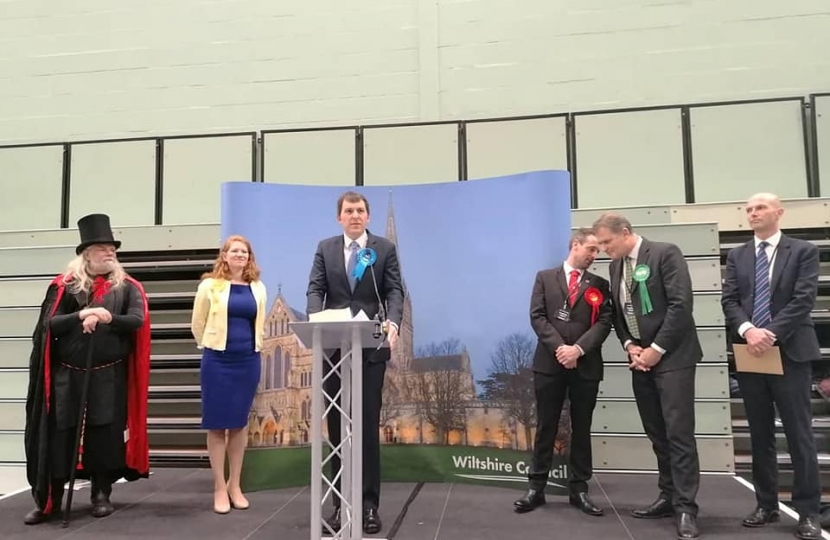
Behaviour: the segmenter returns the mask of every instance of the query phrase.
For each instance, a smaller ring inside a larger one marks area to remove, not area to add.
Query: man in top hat
[[[76,478],[91,479],[92,516],[104,517],[114,512],[110,497],[113,482],[121,478],[131,481],[149,476],[149,452],[146,427],[150,345],[150,324],[146,294],[138,282],[126,274],[115,256],[121,242],[114,239],[108,215],[92,214],[78,221],[81,242],[65,271],[49,284],[34,333],[26,411],[25,444],[28,480],[37,506],[24,517],[25,524],[39,524],[60,510],[65,483],[74,467]]]

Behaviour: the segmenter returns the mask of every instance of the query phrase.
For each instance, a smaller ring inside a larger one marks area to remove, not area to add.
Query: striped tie
[[[625,272],[624,285],[626,288],[625,297],[632,306],[633,309],[633,300],[631,291],[633,287],[633,265],[631,256],[625,256]],[[634,313],[629,314],[624,308],[625,319],[630,333],[635,339],[640,339],[640,335],[638,323]]]
[[[769,277],[769,261],[766,252],[766,248],[770,243],[763,241],[759,243],[755,267],[755,284],[754,305],[752,319],[753,324],[757,327],[762,328],[766,326],[771,322],[770,307],[770,301],[771,297]]]
[[[568,302],[569,306],[573,307],[579,289],[579,285],[578,281],[579,277],[579,270],[572,270],[570,273],[570,277],[568,285]]]

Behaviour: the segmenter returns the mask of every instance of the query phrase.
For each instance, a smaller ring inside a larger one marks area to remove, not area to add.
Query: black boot
[[[40,508],[35,508],[29,512],[24,517],[24,523],[27,525],[34,525],[42,523],[49,520],[55,515],[60,513],[62,505],[62,500],[64,493],[64,481],[56,481],[52,487],[52,511],[48,514],[44,514]]]
[[[100,474],[92,476],[91,483],[91,502],[93,506],[91,512],[93,517],[100,518],[105,517],[113,513],[114,509],[110,501],[110,497],[112,490],[112,484],[107,475]]]

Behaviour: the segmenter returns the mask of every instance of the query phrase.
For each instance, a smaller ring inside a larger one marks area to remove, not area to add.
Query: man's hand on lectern
[[[388,320],[387,320],[385,324],[386,326],[389,344],[391,351],[395,349],[398,338],[398,332],[397,327]]]

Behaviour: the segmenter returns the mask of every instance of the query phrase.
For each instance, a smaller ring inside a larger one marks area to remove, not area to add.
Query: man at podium
[[[369,535],[380,531],[382,524],[378,513],[380,485],[380,451],[379,430],[383,383],[390,352],[396,345],[403,312],[404,295],[399,264],[395,245],[385,238],[373,235],[366,229],[370,215],[368,201],[362,194],[349,191],[340,196],[337,203],[337,220],[343,228],[343,233],[321,241],[315,254],[307,291],[307,311],[309,315],[327,309],[350,308],[353,316],[362,311],[370,318],[383,322],[390,348],[363,349],[363,529]],[[340,444],[340,413],[333,410],[327,417],[328,440],[335,446]],[[335,511],[326,521],[331,528],[339,531],[341,523],[340,499],[334,496]],[[340,388],[340,377],[335,375],[325,380],[324,391],[331,396],[336,394]],[[341,468],[340,458],[332,456],[330,473],[333,478]],[[333,365],[340,360],[340,350],[329,356]],[[331,369],[329,363],[324,361],[324,378]],[[334,485],[340,491],[339,479]]]

